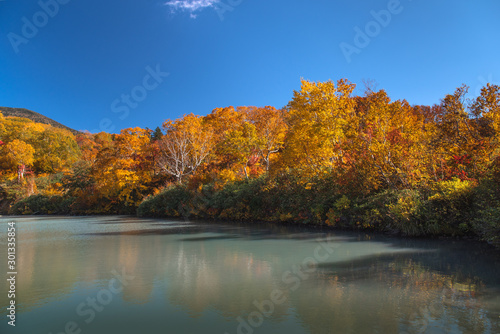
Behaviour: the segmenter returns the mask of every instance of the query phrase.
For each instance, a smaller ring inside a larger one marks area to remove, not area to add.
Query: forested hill
[[[21,108],[0,107],[0,112],[5,116],[21,117],[29,119],[35,122],[44,124],[48,124],[54,127],[65,129],[69,131],[75,135],[79,133],[79,131],[70,128],[54,120],[36,112],[27,109]]]

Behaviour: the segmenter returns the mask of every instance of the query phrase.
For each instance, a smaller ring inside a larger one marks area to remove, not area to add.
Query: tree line
[[[411,105],[405,100],[392,101],[385,91],[367,87],[362,96],[353,95],[356,85],[344,79],[338,81],[314,82],[303,80],[300,88],[284,108],[250,106],[217,108],[205,116],[190,114],[175,120],[167,120],[154,131],[138,128],[123,129],[119,134],[97,133],[82,133],[75,136],[67,131],[13,117],[0,117],[1,182],[4,212],[24,206],[26,212],[33,212],[23,199],[31,195],[54,197],[68,201],[72,213],[134,213],[144,199],[180,188],[199,193],[209,187],[213,193],[226,191],[237,184],[263,183],[272,188],[278,180],[293,179],[296,194],[320,186],[337,199],[315,213],[293,212],[294,218],[316,216],[319,223],[333,223],[342,216],[342,205],[355,199],[366,200],[387,191],[426,194],[426,200],[435,196],[452,197],[488,183],[488,190],[500,181],[500,86],[486,84],[477,98],[469,99],[467,86],[463,85],[433,106]],[[395,203],[384,203],[383,208],[397,206],[401,216],[409,219],[416,204],[403,196]],[[19,165],[27,165],[31,175],[19,177]],[[181,215],[177,209],[170,213]],[[365,217],[361,221],[371,221]]]

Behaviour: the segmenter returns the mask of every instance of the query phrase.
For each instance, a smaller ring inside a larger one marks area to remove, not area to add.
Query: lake
[[[485,244],[470,241],[396,238],[377,234],[342,232],[295,226],[180,221],[123,217],[0,217],[0,253],[3,275],[7,277],[7,222],[15,221],[17,237],[16,328],[7,325],[9,282],[0,283],[1,333],[51,334],[68,333],[143,333],[147,334],[164,333],[401,333],[500,333],[500,252]]]

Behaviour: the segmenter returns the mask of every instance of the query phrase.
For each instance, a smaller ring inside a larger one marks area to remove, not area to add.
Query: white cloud
[[[192,13],[194,12],[208,7],[212,7],[221,0],[171,0],[167,2],[166,1],[165,5],[170,6],[173,12],[181,10],[188,11],[191,13],[191,18],[196,18],[196,15]]]

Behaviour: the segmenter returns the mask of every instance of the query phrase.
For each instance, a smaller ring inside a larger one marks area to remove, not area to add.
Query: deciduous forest
[[[487,84],[477,98],[469,98],[467,85],[461,86],[433,106],[410,105],[406,100],[392,101],[385,91],[367,87],[363,96],[354,96],[355,85],[344,79],[338,81],[316,82],[302,81],[301,88],[284,108],[246,106],[218,108],[205,116],[190,114],[175,120],[167,120],[155,130],[136,128],[123,129],[119,134],[99,133],[80,133],[75,135],[66,130],[20,118],[0,116],[0,207],[3,214],[71,214],[75,215],[114,214],[137,214],[141,216],[216,219],[258,222],[263,221],[326,225],[349,229],[366,229],[413,236],[469,236],[500,245],[500,86]]]

